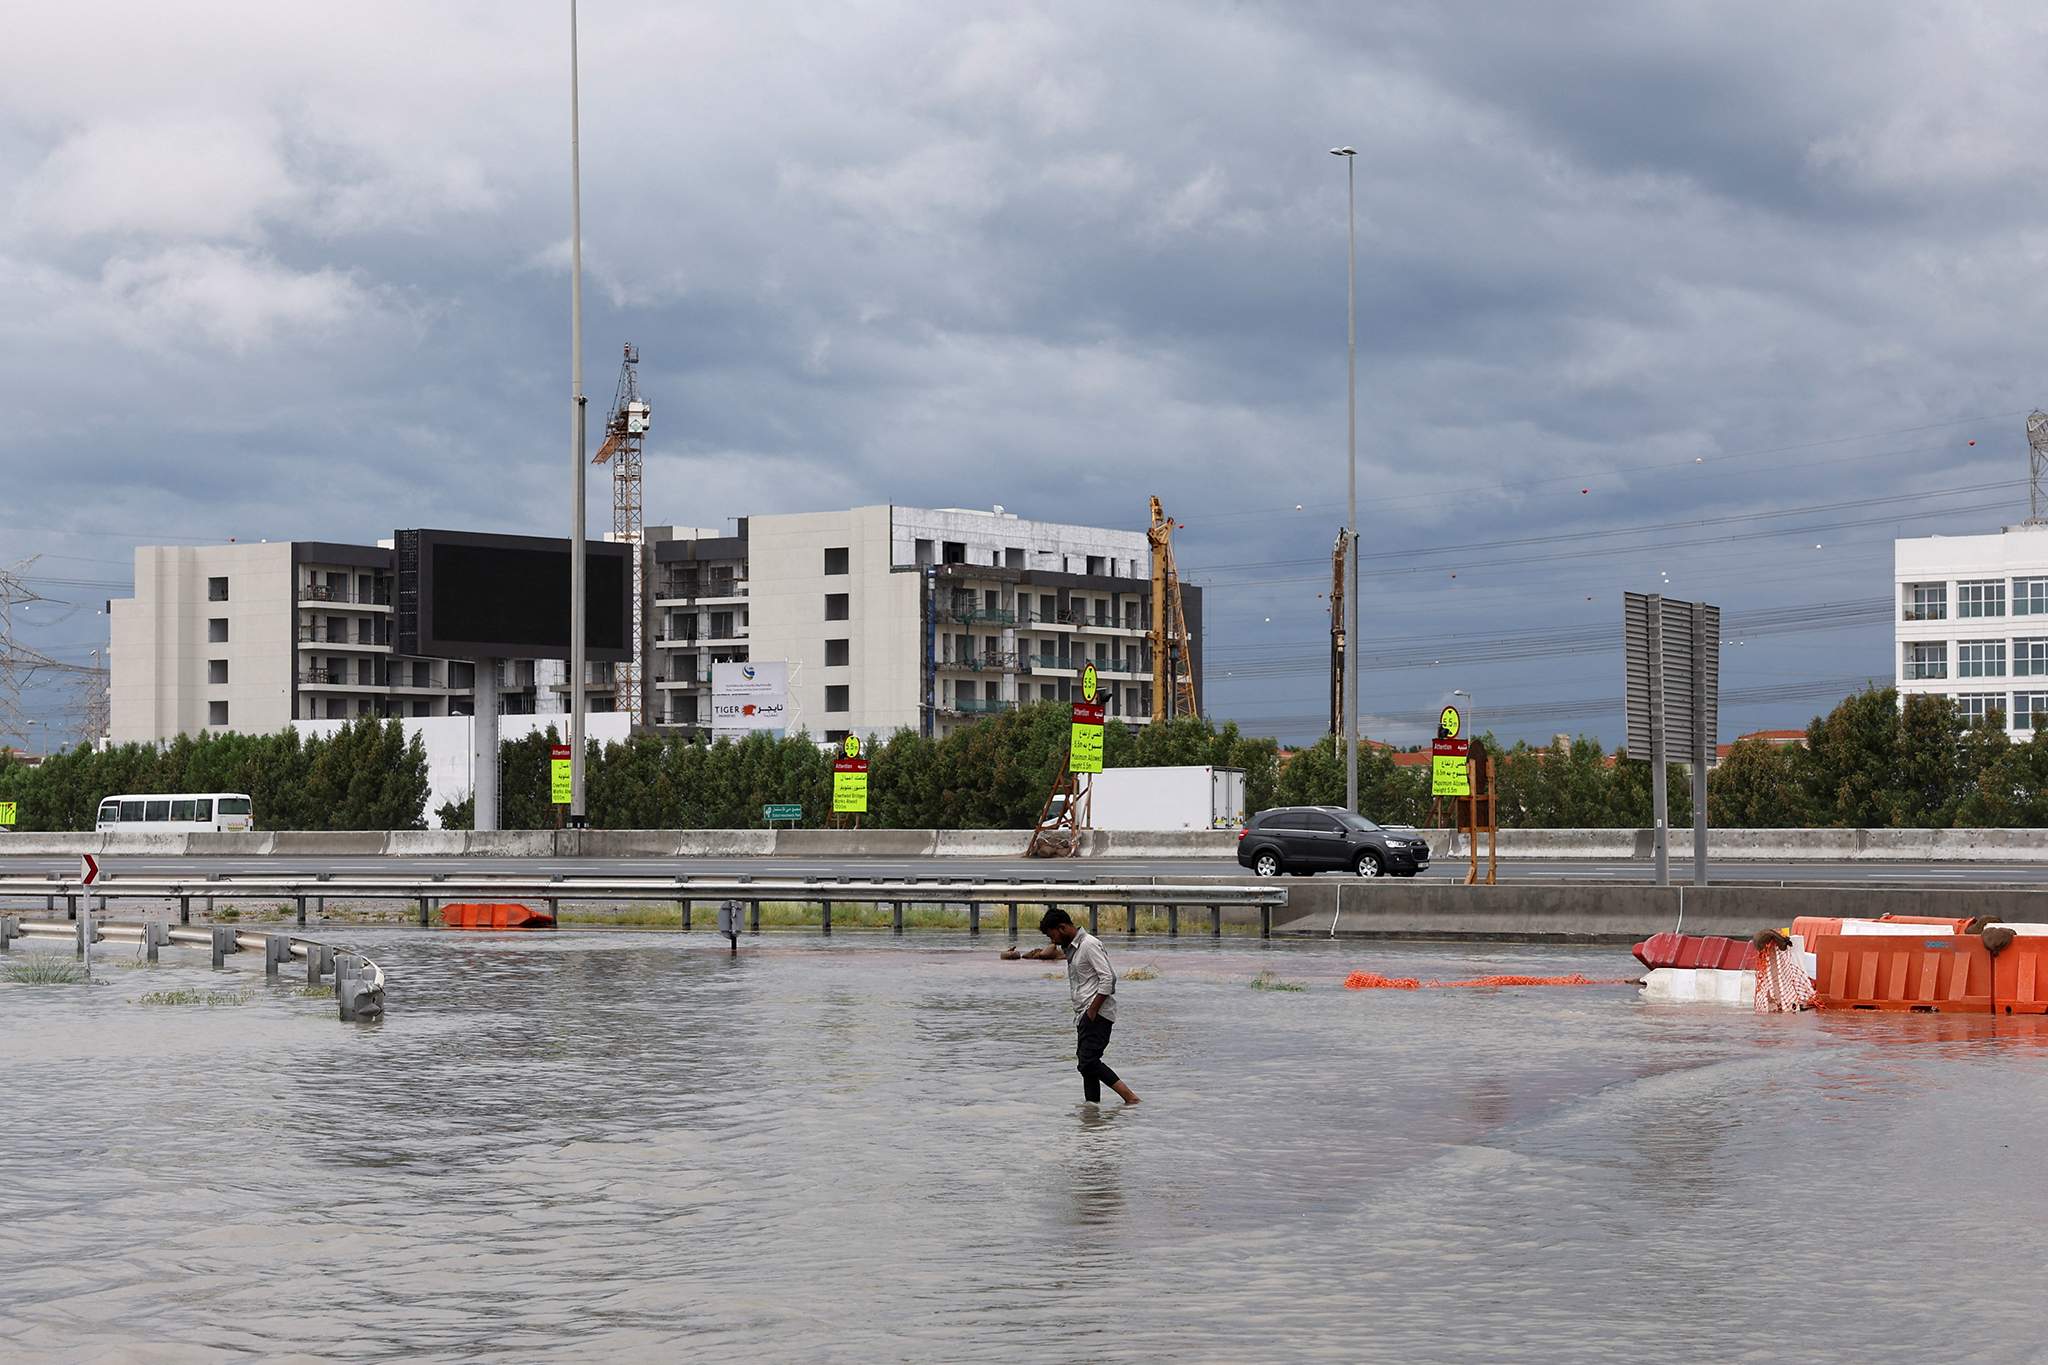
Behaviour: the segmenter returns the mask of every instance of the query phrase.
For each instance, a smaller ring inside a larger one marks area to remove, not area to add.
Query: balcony
[[[317,626],[299,626],[298,641],[301,646],[315,645],[340,649],[360,649],[388,651],[392,649],[392,635],[387,623],[383,623],[388,628],[372,633],[367,639],[358,632],[343,631],[336,632]]]
[[[714,577],[709,579],[695,578],[675,578],[662,583],[656,591],[656,601],[662,603],[694,603],[724,601],[745,601],[749,595],[749,582],[735,578]]]
[[[986,652],[985,653],[945,658],[939,662],[938,667],[951,670],[984,673],[1011,673],[1019,671],[1019,661],[1016,653]]]
[[[999,608],[971,607],[956,604],[940,606],[937,613],[939,620],[946,623],[972,626],[976,625],[1009,627],[1017,622],[1017,613],[1009,609]]]
[[[1903,669],[1904,679],[1911,681],[1944,680],[1949,676],[1946,662],[1908,662]]]
[[[1948,619],[1945,605],[1922,605],[1920,606],[1908,606],[1903,609],[1902,620],[1906,622],[1939,621]]]
[[[315,584],[305,583],[298,586],[296,600],[338,606],[350,606],[367,609],[390,609],[392,596],[388,590],[362,594],[346,589],[331,588]]]
[[[1003,699],[960,699],[941,703],[939,710],[951,714],[974,715],[988,715],[1013,711],[1017,705],[1015,701]]]

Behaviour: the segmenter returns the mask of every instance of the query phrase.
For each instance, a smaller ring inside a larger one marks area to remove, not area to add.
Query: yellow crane
[[[1191,643],[1186,623],[1181,588],[1173,553],[1172,534],[1177,525],[1165,514],[1159,497],[1150,497],[1151,523],[1147,533],[1150,548],[1152,617],[1148,640],[1152,658],[1152,722],[1158,723],[1175,716],[1198,716]]]

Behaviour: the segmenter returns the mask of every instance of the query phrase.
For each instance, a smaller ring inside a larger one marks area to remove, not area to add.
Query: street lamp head
[[[1344,146],[1330,149],[1330,154],[1342,157],[1350,157],[1356,155],[1355,149],[1350,146]]]

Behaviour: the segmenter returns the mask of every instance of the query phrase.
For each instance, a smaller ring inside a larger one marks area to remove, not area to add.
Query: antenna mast
[[[2027,417],[2026,428],[2030,459],[2029,500],[2029,513],[2026,525],[2044,525],[2043,493],[2044,474],[2048,474],[2048,412],[2036,410]]]

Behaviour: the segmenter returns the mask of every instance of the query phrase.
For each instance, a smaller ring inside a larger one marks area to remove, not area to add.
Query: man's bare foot
[[[1127,1084],[1119,1082],[1113,1088],[1126,1105],[1134,1105],[1140,1103],[1139,1099]]]

